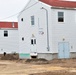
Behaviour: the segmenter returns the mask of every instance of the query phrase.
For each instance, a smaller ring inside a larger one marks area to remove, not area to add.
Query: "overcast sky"
[[[0,0],[0,21],[17,21],[17,17],[18,15],[15,16],[10,18],[6,18],[20,12],[26,5],[29,0]],[[76,0],[66,0],[69,1],[76,1]]]
[[[17,21],[17,15],[13,17],[10,18],[7,18],[7,17],[11,16],[17,13],[19,13],[25,6],[29,0],[0,0],[0,21]],[[6,19],[5,18],[6,18]]]

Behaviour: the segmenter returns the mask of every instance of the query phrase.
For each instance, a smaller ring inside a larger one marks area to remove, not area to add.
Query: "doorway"
[[[37,45],[36,38],[32,38],[31,41],[31,50],[30,55],[33,57],[37,56],[37,48],[36,43]]]
[[[67,42],[60,42],[58,45],[58,50],[59,48],[58,54],[59,58],[69,58],[70,56],[70,52],[69,43]]]

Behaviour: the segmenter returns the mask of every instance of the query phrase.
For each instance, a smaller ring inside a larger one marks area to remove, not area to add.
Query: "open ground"
[[[76,75],[76,59],[58,59],[60,60],[57,59],[49,61],[41,59],[37,60],[39,59],[25,60],[21,60],[17,59],[19,60],[0,60],[0,75]]]

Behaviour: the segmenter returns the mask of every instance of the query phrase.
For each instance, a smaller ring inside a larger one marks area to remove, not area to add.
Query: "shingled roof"
[[[56,0],[38,0],[52,6],[59,7],[63,7],[72,8],[76,8],[76,2],[72,1],[68,1]]]
[[[18,22],[0,22],[0,28],[18,28]]]

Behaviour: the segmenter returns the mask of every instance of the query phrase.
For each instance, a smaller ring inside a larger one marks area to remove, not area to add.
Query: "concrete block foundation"
[[[62,59],[58,57],[58,53],[38,53],[37,56],[38,59],[41,58],[49,60],[56,59]],[[19,54],[20,59],[30,59],[31,57],[31,55],[29,54]],[[68,58],[76,58],[76,52],[70,52],[70,57]]]

